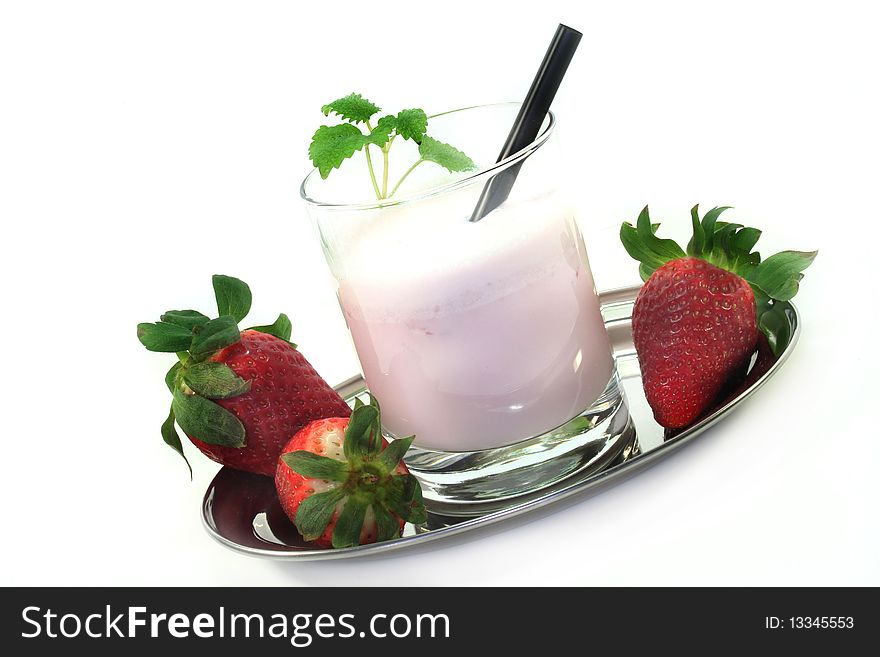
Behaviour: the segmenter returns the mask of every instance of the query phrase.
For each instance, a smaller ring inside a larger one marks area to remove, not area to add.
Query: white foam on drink
[[[569,206],[554,193],[504,204],[478,222],[467,221],[473,207],[458,200],[441,197],[385,209],[364,221],[346,226],[351,232],[345,240],[351,247],[344,257],[345,269],[339,273],[342,300],[347,312],[368,315],[372,321],[401,321],[455,313],[511,294],[550,274],[567,263],[559,261],[560,240],[570,239],[568,265],[578,267],[577,247],[568,227],[572,220]]]

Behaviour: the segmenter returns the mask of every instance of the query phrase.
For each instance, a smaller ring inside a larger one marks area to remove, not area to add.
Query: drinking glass
[[[431,163],[418,166],[390,199],[363,202],[372,192],[365,159],[347,162],[324,181],[314,170],[302,183],[301,194],[316,228],[368,387],[381,405],[383,428],[389,438],[416,436],[405,461],[421,482],[426,500],[450,515],[462,514],[540,489],[573,472],[605,466],[633,436],[583,240],[559,174],[563,166],[557,142],[555,117],[549,113],[537,138],[529,146],[496,164],[494,156],[520,106],[516,102],[459,109],[429,118],[428,132],[433,138],[456,145],[476,161],[477,171],[454,175]],[[483,188],[494,176],[508,176],[518,172],[508,199],[477,222],[470,220]],[[395,143],[392,157],[403,161],[390,177],[394,181],[418,156],[413,142]]]

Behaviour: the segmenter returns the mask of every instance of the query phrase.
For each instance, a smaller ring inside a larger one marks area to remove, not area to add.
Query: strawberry
[[[286,315],[281,313],[274,324],[240,331],[237,324],[249,313],[252,293],[245,283],[235,278],[217,275],[212,278],[220,317],[212,319],[194,310],[170,311],[162,315],[159,322],[138,324],[138,338],[149,351],[177,352],[178,361],[166,375],[166,383],[173,396],[170,414],[162,427],[163,440],[185,458],[180,439],[174,427],[175,421],[198,449],[213,460],[237,469],[273,477],[278,458],[286,442],[301,428],[315,419],[348,415],[350,410],[347,404],[315,371],[294,344],[290,343],[291,325]]]
[[[658,423],[667,428],[682,428],[704,415],[732,378],[743,373],[763,333],[773,354],[777,356],[787,347],[789,323],[783,314],[790,311],[789,300],[797,293],[803,270],[810,265],[818,252],[782,251],[762,261],[759,253],[751,251],[761,234],[759,230],[717,220],[728,207],[715,207],[700,220],[697,205],[691,211],[694,234],[685,252],[673,241],[656,237],[657,224],[652,224],[646,205],[634,226],[625,222],[619,235],[628,253],[641,263],[639,271],[645,283],[635,302],[632,316],[633,338],[642,373],[644,391]]]
[[[357,401],[350,418],[331,418],[314,421],[298,432],[286,446],[277,466],[275,481],[281,506],[304,538],[323,547],[349,547],[399,537],[405,522],[423,523],[427,520],[420,487],[401,460],[414,438],[398,439],[389,444],[382,436],[378,401],[372,398],[369,406]]]

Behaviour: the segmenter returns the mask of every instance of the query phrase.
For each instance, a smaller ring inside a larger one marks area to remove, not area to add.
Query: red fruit
[[[211,459],[234,468],[273,477],[281,450],[292,435],[312,420],[327,417],[347,416],[350,412],[348,405],[315,371],[301,353],[289,342],[291,327],[289,319],[282,313],[274,324],[240,331],[237,324],[246,316],[251,304],[251,292],[247,285],[238,279],[217,275],[213,281],[220,317],[213,320],[195,310],[167,311],[159,322],[138,324],[138,338],[148,350],[177,353],[179,362],[166,374],[166,383],[173,396],[171,412],[161,429],[165,442],[185,457],[174,425],[175,421],[199,449]]]
[[[252,330],[241,331],[240,341],[219,351],[208,360],[228,365],[236,375],[252,383],[249,391],[234,397],[216,400],[217,404],[228,410],[243,423],[248,441],[244,448],[227,447],[206,443],[193,436],[187,436],[206,456],[222,464],[242,470],[269,476],[274,475],[278,458],[289,439],[308,423],[321,418],[347,416],[351,413],[349,405],[316,372],[299,350],[286,341],[271,335]]]
[[[731,379],[742,374],[758,343],[759,330],[765,334],[769,347],[776,356],[784,350],[790,337],[784,313],[789,312],[789,300],[796,294],[803,270],[811,264],[817,252],[783,251],[762,261],[759,253],[751,251],[761,234],[759,230],[717,220],[726,207],[710,210],[700,221],[696,205],[691,211],[694,234],[685,252],[672,240],[657,238],[646,206],[634,226],[624,222],[619,236],[629,254],[641,262],[640,273],[646,281],[636,300],[632,317],[633,337],[642,372],[644,390],[657,422],[668,429],[688,426],[706,412]]]
[[[737,275],[719,268],[701,259],[688,257],[671,261],[656,270],[639,293],[632,315],[633,338],[641,367],[645,393],[658,423],[665,427],[681,427],[691,423],[710,405],[731,375],[742,367],[754,351],[758,337],[754,292],[746,281]]]
[[[305,539],[323,547],[348,547],[399,537],[406,521],[420,523],[426,520],[419,485],[401,460],[413,438],[397,440],[390,444],[381,435],[378,405],[374,399],[370,406],[359,405],[350,418],[332,418],[314,421],[298,432],[286,446],[277,466],[275,481],[281,506]]]

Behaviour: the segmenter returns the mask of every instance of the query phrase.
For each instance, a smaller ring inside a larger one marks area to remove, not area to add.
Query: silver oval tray
[[[202,521],[209,534],[226,547],[248,555],[278,559],[320,560],[365,556],[418,546],[424,543],[478,529],[577,496],[581,496],[625,479],[683,446],[732,411],[757,390],[781,367],[792,351],[799,335],[799,318],[794,308],[787,316],[791,330],[791,340],[785,352],[772,362],[754,361],[745,381],[700,421],[682,430],[670,433],[655,422],[643,392],[639,366],[632,341],[631,316],[634,301],[640,288],[636,286],[600,294],[603,315],[612,343],[616,366],[621,380],[635,427],[634,442],[603,470],[574,474],[550,486],[512,500],[509,505],[478,516],[450,517],[428,510],[428,524],[418,527],[407,524],[401,538],[380,543],[341,549],[322,549],[304,542],[277,502],[273,479],[223,467],[207,489],[202,506]],[[359,376],[336,387],[348,402],[365,390],[363,379]]]

